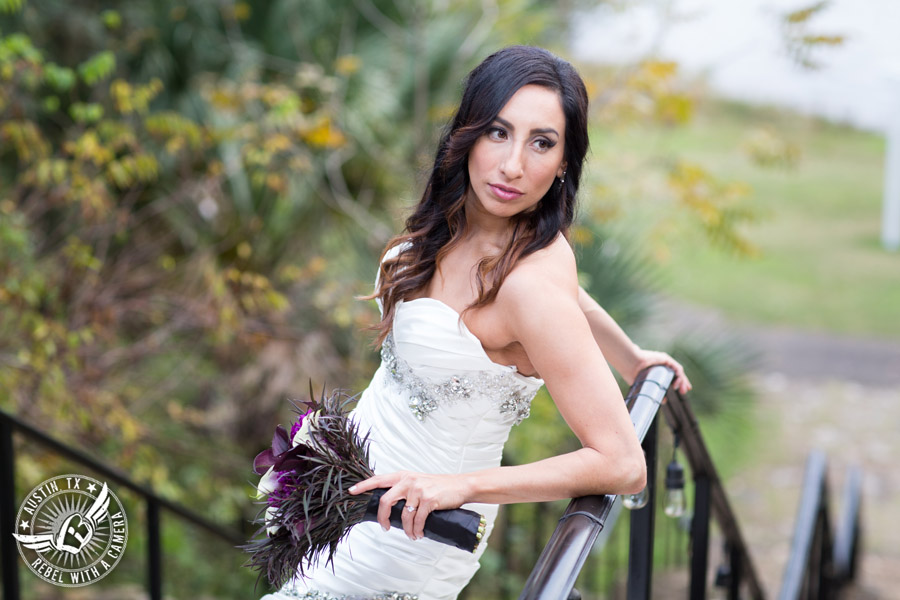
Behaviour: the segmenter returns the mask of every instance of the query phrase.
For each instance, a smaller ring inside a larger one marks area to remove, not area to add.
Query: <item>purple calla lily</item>
[[[278,425],[275,430],[272,441],[272,451],[274,455],[279,455],[285,452],[291,448],[291,440],[283,426]]]
[[[258,475],[265,475],[269,468],[273,467],[275,462],[275,457],[270,447],[268,448],[258,454],[254,460],[253,467],[254,472]]]

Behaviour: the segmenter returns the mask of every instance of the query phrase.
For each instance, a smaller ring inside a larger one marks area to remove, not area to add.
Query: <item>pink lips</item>
[[[488,184],[494,194],[499,198],[506,200],[513,200],[524,194],[515,188],[512,188],[496,184]]]

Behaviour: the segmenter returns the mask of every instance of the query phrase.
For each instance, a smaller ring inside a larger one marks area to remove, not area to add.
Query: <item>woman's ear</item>
[[[566,171],[567,163],[563,162],[560,166],[557,172],[557,178],[562,179],[564,179]]]

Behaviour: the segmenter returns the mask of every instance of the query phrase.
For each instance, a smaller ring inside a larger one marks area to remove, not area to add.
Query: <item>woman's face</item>
[[[534,207],[564,172],[564,151],[565,117],[558,94],[555,90],[536,85],[526,85],[519,89],[501,110],[488,131],[477,141],[469,152],[468,165],[470,186],[466,202],[467,209],[500,217],[510,217]]]

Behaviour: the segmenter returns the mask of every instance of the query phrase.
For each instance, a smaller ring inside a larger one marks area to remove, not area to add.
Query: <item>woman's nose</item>
[[[523,175],[523,170],[522,150],[513,145],[506,154],[500,166],[501,171],[509,180],[517,179]]]

